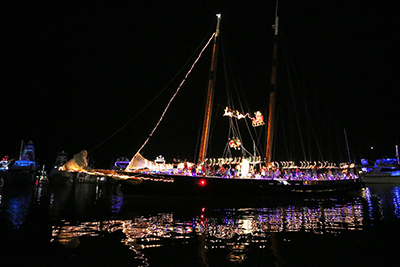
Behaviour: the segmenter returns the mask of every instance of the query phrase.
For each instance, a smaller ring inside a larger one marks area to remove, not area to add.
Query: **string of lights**
[[[264,125],[264,119],[262,114],[260,111],[254,112],[255,117],[252,117],[249,113],[243,114],[236,110],[237,111],[232,110],[227,107],[226,107],[224,111],[224,115],[222,116],[226,116],[233,117],[239,119],[239,120],[247,117],[251,119],[253,127]]]
[[[136,154],[141,152],[141,151],[150,139],[156,130],[163,119],[170,105],[180,90],[182,86],[185,82],[187,78],[192,71],[194,67],[202,55],[204,51],[214,37],[215,33],[213,33],[211,37],[201,51],[189,70],[182,81],[178,87],[176,91],[169,101],[160,118],[148,137],[143,144],[139,149]]]

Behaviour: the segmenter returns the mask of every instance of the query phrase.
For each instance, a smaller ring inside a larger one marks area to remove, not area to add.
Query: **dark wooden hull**
[[[123,180],[120,181],[121,190],[124,194],[145,195],[163,195],[180,196],[182,195],[191,196],[270,196],[276,194],[316,193],[339,192],[343,192],[359,190],[364,186],[360,179],[330,181],[326,180],[322,181],[288,181],[287,183],[276,180],[260,179],[244,179],[209,177],[200,177],[165,175],[153,175],[148,174],[144,175],[136,175],[144,180],[140,183],[133,179]]]

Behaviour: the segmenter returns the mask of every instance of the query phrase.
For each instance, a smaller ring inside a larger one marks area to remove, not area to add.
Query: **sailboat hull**
[[[145,195],[166,195],[179,196],[181,195],[194,196],[268,196],[272,194],[298,193],[314,193],[337,192],[343,192],[363,189],[364,185],[360,179],[342,180],[338,180],[332,181],[328,180],[314,181],[285,181],[262,179],[249,179],[209,177],[168,175],[138,175],[144,180],[140,183],[134,183],[129,179],[120,181],[121,190],[124,194]]]
[[[49,182],[50,184],[63,185],[70,185],[74,183],[74,178],[75,178],[71,172],[63,171],[61,171],[55,168],[53,168],[50,172],[49,177],[48,175]]]
[[[20,186],[33,185],[35,181],[36,171],[13,171],[9,170],[9,171],[1,173],[1,178],[4,185],[5,186]]]

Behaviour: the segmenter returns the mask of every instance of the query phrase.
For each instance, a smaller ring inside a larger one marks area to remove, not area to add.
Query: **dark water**
[[[271,198],[241,199],[234,195],[229,199],[172,198],[123,196],[117,185],[80,184],[68,187],[41,185],[30,188],[0,188],[0,266],[32,266],[36,264],[43,266],[399,266],[400,185],[379,185],[369,186],[359,193],[347,195],[314,196],[290,198]]]

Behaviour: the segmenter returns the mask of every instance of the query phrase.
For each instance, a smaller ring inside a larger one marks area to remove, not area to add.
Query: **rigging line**
[[[231,124],[236,137],[240,139],[238,140],[243,140],[241,136],[239,123],[238,120],[233,120],[232,118],[231,122],[232,122]],[[242,142],[241,147],[243,147],[243,143]],[[232,102],[233,104],[233,101]]]
[[[317,137],[315,130],[315,129],[312,122],[308,111],[306,107],[306,111],[308,119],[311,129],[311,131],[315,139],[316,144],[319,156],[320,156],[320,160],[324,161],[324,160],[321,149],[320,150],[320,145],[318,140]],[[304,104],[307,108],[305,101],[304,99]]]
[[[239,135],[240,135],[240,131],[235,127],[234,122],[238,123],[237,122],[237,120],[234,121],[233,118],[229,118],[230,122],[230,126],[231,130],[230,130],[233,134],[233,136],[238,138],[241,139]],[[228,137],[229,139],[229,136]]]
[[[262,149],[260,152],[259,148],[261,141],[262,134],[264,127],[265,126],[261,126],[259,130],[258,129],[259,133],[255,128],[256,144],[256,151],[260,156],[264,157],[266,156],[261,153],[263,153]]]
[[[228,107],[233,105],[233,102],[230,96],[230,92],[228,88],[229,86],[229,80],[226,78],[228,78],[226,64],[226,54],[225,50],[224,37],[222,36],[220,40],[221,53],[222,57],[223,66],[225,78],[225,90],[227,97],[227,105]]]
[[[230,66],[232,65],[227,63],[229,59],[226,55],[227,55],[225,47],[223,43],[221,41],[222,53],[223,61],[224,65],[225,81],[225,88],[227,99],[227,107],[232,108],[230,109],[235,110],[235,106],[234,101],[231,90],[231,79],[233,80],[233,76],[232,74],[232,79],[229,74],[231,71],[232,73],[232,68],[229,68],[230,72],[228,70],[228,65]],[[233,127],[233,123],[232,126],[230,127]],[[229,76],[229,80],[228,78]]]
[[[169,101],[161,116],[156,125],[153,129],[148,137],[140,148],[137,152],[136,154],[140,153],[140,152],[147,143],[152,136],[155,131],[158,127],[165,115],[170,105],[174,99],[189,75],[198,61],[202,55],[204,51],[214,37],[215,33],[213,33],[211,37],[201,51],[195,61],[192,65],[190,69],[187,73],[185,77],[182,81],[178,87],[176,91],[172,97]]]
[[[128,125],[154,102],[168,87],[188,64],[193,57],[196,51],[198,51],[202,43],[204,43],[204,38],[203,40],[200,44],[195,50],[195,51],[185,63],[182,67],[174,76],[164,87],[149,103],[132,118],[129,120],[112,134],[111,135],[96,146],[90,150],[89,149],[88,154],[106,142],[118,133]],[[207,46],[210,41],[209,40],[206,46]]]
[[[196,157],[197,154],[198,156],[200,142],[201,134],[201,129],[200,131],[202,124],[201,120],[200,122],[199,120],[199,125],[198,127],[199,131],[197,132],[197,136],[196,140],[197,140],[195,149],[193,157],[194,160]]]
[[[211,127],[209,141],[209,148],[212,147],[213,139],[212,140],[213,136],[214,130],[217,124],[217,120],[216,119],[218,115],[217,112],[214,112],[213,117],[211,119]]]
[[[340,141],[339,134],[336,123],[334,123],[334,127],[336,134],[337,147],[339,154],[339,158],[340,162],[344,162],[346,160],[343,160],[344,158],[342,154],[342,142]]]
[[[245,159],[246,155],[248,155],[252,156],[252,153],[251,153],[246,149],[243,147],[242,148],[243,153],[242,154]],[[245,152],[247,153],[244,153]]]
[[[278,139],[276,138],[273,145],[272,146],[272,150],[271,155],[272,153],[272,158],[275,158],[276,156],[277,144],[276,140]],[[277,137],[278,131],[277,127],[274,127],[274,136]],[[280,115],[277,110],[275,114],[275,117],[277,121]]]
[[[245,123],[248,131],[250,135],[250,137],[253,143],[254,143],[255,140],[252,133],[251,129],[247,120],[245,120]]]
[[[260,156],[265,157],[264,151],[259,149],[259,148],[261,145],[261,141],[262,137],[266,137],[266,135],[262,134],[264,129],[266,126],[265,125],[256,128],[260,128],[257,130],[258,129],[254,129],[255,139],[257,141],[256,144],[256,151]],[[266,113],[263,109],[262,112],[263,114],[267,114]]]
[[[238,120],[234,120],[232,116],[231,118],[229,115],[229,123],[230,127],[228,135],[228,140],[230,137],[231,132],[233,133],[234,137],[239,137],[237,138],[241,139],[240,135],[240,131],[238,123]],[[235,125],[236,122],[236,127]]]
[[[227,142],[226,141],[225,146],[223,150],[222,157],[223,157],[227,158],[229,153],[230,153],[230,151],[229,142]],[[231,130],[232,129],[228,128],[228,138],[227,138],[229,141],[229,137]]]
[[[285,124],[284,125],[283,115],[279,116],[281,121],[282,129],[282,134],[284,143],[285,151],[286,149],[287,159],[292,160],[293,158],[289,151],[290,151],[288,145],[288,141],[286,133]],[[283,112],[281,112],[281,107],[278,108],[278,113],[283,114]]]
[[[228,157],[232,157],[232,153],[228,142],[227,141],[225,148],[224,153],[223,155],[228,158]],[[228,140],[230,135],[230,134],[232,130],[233,129],[229,128],[228,135]]]
[[[236,85],[235,87],[236,83],[234,80],[233,86],[238,100],[238,101],[240,108],[242,111],[244,110],[243,106],[239,92],[238,88]],[[248,111],[249,109],[248,103],[246,99],[246,95],[244,94],[243,93],[243,97],[245,101],[247,108]],[[254,137],[253,139],[252,134],[248,127],[247,127],[251,137],[252,141],[254,141]],[[250,113],[246,113],[246,115],[244,116],[251,118]],[[231,70],[232,68],[230,63],[229,66]],[[248,126],[247,119],[246,121],[246,125]],[[232,69],[231,71],[233,73]],[[243,113],[245,112],[241,112]],[[233,80],[233,77],[232,78]]]
[[[253,143],[255,140],[252,133],[251,128],[249,126],[248,120],[245,120],[245,124],[249,134],[252,141]],[[240,126],[238,120],[234,121],[236,122],[238,129],[239,134],[239,138],[242,140],[241,134],[240,132],[240,128],[239,128]],[[242,110],[243,110],[243,106],[241,101],[240,100],[239,98],[239,105]],[[247,113],[246,116],[250,118],[249,113]],[[244,150],[244,146],[242,142],[242,147]]]
[[[232,154],[228,143],[226,143],[224,150],[223,157],[228,158],[232,158]]]
[[[317,137],[315,128],[311,119],[310,113],[309,113],[305,98],[304,99],[304,94],[300,94],[303,104],[305,108],[306,117],[311,129],[311,132],[315,140],[315,142],[320,159],[320,160],[324,161],[324,160],[320,146],[320,142],[319,142]],[[289,58],[286,53],[287,53],[287,50],[284,41],[283,43],[284,50],[283,48],[285,59],[286,64],[288,67],[288,69],[289,83],[291,87],[292,85],[291,73],[289,69],[289,64],[288,62]],[[309,149],[310,151],[309,159],[310,161],[312,157],[311,154],[311,149]],[[309,139],[308,143],[309,147],[311,146],[311,142]],[[281,37],[283,41],[284,35],[285,34],[281,34]],[[294,70],[294,75],[296,78],[296,73]],[[301,87],[298,83],[298,88],[302,88]],[[301,90],[298,91],[302,92]]]
[[[247,110],[250,110],[247,99],[246,98],[246,94],[243,93],[241,98],[239,91],[239,89],[244,89],[241,83],[234,78],[239,75],[234,75],[233,66],[232,61],[221,42],[222,46],[222,54],[224,59],[223,61],[224,63],[225,77],[231,77],[226,83],[226,91],[228,99],[228,103],[231,103],[228,106],[235,110],[234,105],[234,101],[232,96],[230,92],[230,88],[233,88],[238,100],[241,110],[244,110],[243,105],[241,99],[243,98],[246,105]],[[255,139],[252,132],[247,119],[245,122],[248,132],[253,143],[254,143]],[[238,122],[236,121],[237,128],[238,134],[237,136],[242,139],[240,135],[240,130]],[[247,112],[245,116],[251,118],[251,114]],[[232,78],[232,84],[228,83]],[[242,142],[242,147],[244,147]],[[259,152],[258,150],[257,148],[257,152]],[[239,84],[239,86],[236,85]]]
[[[297,110],[296,103],[293,90],[293,85],[290,73],[290,70],[288,66],[288,58],[286,52],[286,48],[285,43],[283,39],[283,34],[281,34],[280,37],[282,41],[282,48],[287,70],[289,87],[291,92],[291,95],[293,103],[293,108],[295,112],[295,116],[297,124],[299,131],[300,141],[303,154],[304,160],[307,160],[305,149],[304,145],[303,138],[300,125],[300,122]]]

